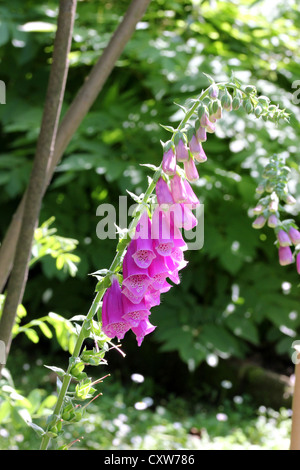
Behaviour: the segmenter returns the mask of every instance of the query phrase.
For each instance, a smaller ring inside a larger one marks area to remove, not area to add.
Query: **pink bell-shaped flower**
[[[200,142],[205,142],[207,139],[207,135],[205,127],[203,127],[200,125],[196,131],[196,137],[199,143]]]
[[[139,304],[135,304],[130,301],[124,294],[122,298],[124,314],[123,317],[128,323],[130,323],[131,327],[136,327],[142,319],[146,318],[150,315],[150,311],[147,306],[144,297]]]
[[[271,214],[268,219],[268,226],[271,228],[275,228],[278,224],[279,223],[278,219],[275,214]]]
[[[186,230],[190,230],[194,228],[198,223],[198,221],[191,209],[192,209],[192,205],[190,204],[182,203],[180,204],[173,204],[170,208],[170,214],[174,213],[173,214],[173,218],[175,226],[179,228],[183,228]]]
[[[152,234],[153,244],[157,253],[160,255],[169,255],[171,252],[174,245],[173,237],[172,236],[170,222],[168,212],[165,211],[158,207],[153,211],[152,222]]]
[[[186,145],[182,139],[179,139],[178,143],[175,146],[175,151],[177,162],[183,162],[188,160],[189,158],[189,154],[188,149]]]
[[[193,207],[191,208],[194,209],[201,204],[199,200],[195,194],[191,186],[187,180],[184,180],[183,184],[184,184],[185,191],[187,196],[186,202]]]
[[[205,152],[201,144],[200,148],[200,152],[198,154],[194,155],[195,160],[199,163],[203,163],[207,161],[207,157]]]
[[[143,296],[147,289],[151,281],[151,280],[148,274],[148,269],[142,268],[137,265],[133,258],[135,247],[133,239],[129,244],[123,262],[123,282],[124,286],[128,288],[132,293],[135,297],[139,297]]]
[[[299,252],[296,257],[296,266],[298,274],[300,274],[300,252]]]
[[[160,305],[161,298],[160,300],[161,291],[155,289],[150,285],[144,297],[146,306],[150,309],[154,306],[156,306]]]
[[[151,238],[151,221],[148,216],[146,210],[142,215],[139,222],[137,226],[133,241],[132,242],[134,247],[133,252],[133,258],[137,265],[141,268],[148,268],[155,257],[153,246],[153,242]]]
[[[289,237],[294,245],[296,245],[300,243],[300,232],[296,229],[294,227],[290,227],[289,231],[288,233]]]
[[[160,177],[156,184],[156,188],[155,189],[156,191],[157,201],[159,205],[166,204],[173,204],[174,202],[171,192],[167,183],[162,177]]]
[[[174,215],[169,211],[165,211],[157,207],[153,213],[152,222],[152,237],[154,246],[157,253],[162,256],[166,256],[170,255],[173,248],[177,246],[185,250],[187,246],[184,240],[180,231],[176,226],[173,219]]]
[[[164,259],[168,257],[163,256],[159,255],[156,258],[149,268],[149,274],[152,280],[151,285],[155,290],[161,290],[165,285],[166,278],[168,277],[170,270],[167,266]]]
[[[261,228],[265,225],[266,221],[266,218],[262,215],[260,215],[260,216],[256,218],[252,224],[252,227],[256,229],[260,229]]]
[[[142,300],[145,294],[140,295],[136,295],[123,284],[122,287],[122,295],[126,296],[131,302],[135,304],[139,304]]]
[[[145,336],[149,334],[155,330],[156,326],[154,326],[150,323],[149,319],[145,319],[141,320],[137,327],[135,327],[131,328],[136,337],[138,344],[138,346],[140,346]]]
[[[125,333],[129,330],[131,326],[130,323],[123,318],[124,313],[122,299],[122,295],[120,286],[117,277],[114,276],[112,279],[112,284],[106,291],[103,298],[102,313],[102,331],[109,337],[113,339],[116,335],[119,340],[124,338]]]
[[[289,246],[292,244],[291,240],[289,236],[285,230],[281,229],[280,229],[277,234],[277,238],[279,242],[280,246],[284,247]]]
[[[279,263],[283,266],[291,264],[294,261],[292,252],[289,246],[279,246],[279,252],[278,250],[279,259]]]
[[[208,133],[213,133],[215,130],[215,126],[209,119],[206,113],[204,113],[200,119],[200,125],[205,128]]]
[[[168,175],[172,175],[176,173],[176,156],[172,147],[169,148],[169,149],[165,151],[163,155],[162,168],[164,172]]]
[[[190,181],[195,181],[199,179],[199,175],[195,164],[193,159],[191,157],[189,160],[184,162],[184,166],[185,174],[186,178]]]
[[[182,203],[187,201],[187,196],[185,187],[183,179],[177,174],[175,174],[171,181],[171,192],[175,203]]]
[[[201,152],[201,145],[197,138],[195,134],[193,134],[190,141],[189,142],[189,146],[190,152],[191,152],[193,156],[195,156]]]

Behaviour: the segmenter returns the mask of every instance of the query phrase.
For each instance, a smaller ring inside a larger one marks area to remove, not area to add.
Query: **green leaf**
[[[160,124],[160,126],[169,132],[174,133],[175,131],[175,130],[172,126],[164,125]]]
[[[45,434],[45,430],[39,426],[34,423],[30,421],[27,421],[28,426],[30,427],[41,437]]]
[[[55,366],[49,366],[45,365],[45,367],[51,370],[56,373],[59,377],[64,377],[65,373],[66,372],[62,369]]]

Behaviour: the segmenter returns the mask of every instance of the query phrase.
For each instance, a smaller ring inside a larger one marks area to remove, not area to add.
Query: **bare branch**
[[[54,43],[53,60],[50,73],[42,120],[34,161],[23,205],[24,209],[12,270],[7,289],[7,293],[0,325],[0,339],[5,343],[7,356],[10,348],[12,328],[15,322],[17,307],[22,301],[28,274],[28,269],[35,227],[38,221],[42,199],[44,194],[47,175],[53,154],[56,137],[68,70],[68,56],[70,51],[77,0],[60,0],[57,30]]]

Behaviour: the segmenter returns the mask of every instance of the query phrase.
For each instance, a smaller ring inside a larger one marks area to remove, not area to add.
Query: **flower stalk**
[[[202,147],[202,142],[206,142],[206,132],[211,133],[215,131],[215,122],[222,117],[222,108],[231,111],[233,101],[243,104],[248,113],[260,104],[261,112],[254,115],[272,119],[287,118],[286,112],[277,109],[269,113],[269,101],[263,97],[257,97],[255,87],[249,86],[243,90],[237,81],[226,83],[216,83],[209,77],[211,84],[193,103],[189,110],[184,109],[185,115],[176,130],[169,126],[162,126],[173,135],[167,143],[162,142],[164,155],[160,166],[146,165],[155,171],[144,194],[140,196],[132,195],[137,204],[129,229],[119,230],[120,236],[115,256],[108,270],[101,270],[94,274],[98,279],[96,294],[88,313],[84,319],[66,372],[60,371],[62,381],[53,413],[49,419],[46,432],[39,427],[42,438],[40,450],[46,450],[52,438],[56,438],[62,431],[63,421],[80,421],[82,414],[77,405],[73,405],[68,391],[72,378],[78,381],[75,393],[76,398],[83,400],[90,398],[95,390],[91,381],[83,370],[87,360],[89,365],[99,365],[103,362],[108,343],[112,344],[109,338],[104,335],[104,319],[101,314],[103,303],[107,304],[105,296],[118,280],[119,272],[123,269],[123,277],[126,273],[125,284],[123,279],[122,292],[127,298],[123,305],[127,308],[130,303],[137,305],[143,312],[160,303],[160,294],[168,291],[172,287],[166,280],[167,276],[175,285],[180,282],[178,271],[187,266],[182,254],[186,247],[178,227],[193,227],[197,222],[191,211],[201,204],[187,180],[197,180],[198,176],[195,164],[205,162],[207,158]],[[149,269],[151,284],[143,288],[143,297],[139,298],[138,293],[141,286],[140,265],[132,272],[134,256],[128,262],[128,246],[132,242],[142,215],[148,207],[155,189],[157,200],[163,202],[162,206],[167,206],[166,210],[160,207],[152,214],[162,220],[166,227],[168,223],[172,233],[167,239],[159,229],[159,238],[153,243],[156,253]],[[140,346],[145,335],[151,333],[155,327],[150,323],[147,314],[137,323],[130,324]],[[191,148],[186,143],[192,135],[199,141],[200,154],[194,159]],[[84,340],[89,337],[95,338],[96,349],[90,353],[86,351],[81,352]],[[176,148],[178,149],[179,138],[183,142],[185,155],[176,161]],[[125,314],[129,318],[138,311],[127,309]],[[196,117],[196,128],[185,128]],[[105,310],[105,323],[110,326],[109,312]],[[135,276],[134,288],[129,281],[130,276]],[[176,162],[187,162],[185,168],[181,168]],[[173,201],[176,210],[173,214],[170,208]],[[220,90],[224,97],[217,100]],[[277,213],[272,206],[272,214]],[[93,321],[97,315],[99,321]],[[227,91],[232,89],[232,95]]]

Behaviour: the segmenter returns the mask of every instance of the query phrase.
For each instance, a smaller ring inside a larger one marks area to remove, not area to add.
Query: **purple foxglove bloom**
[[[184,162],[184,167],[186,178],[190,181],[195,181],[199,179],[199,175],[195,164],[193,159],[191,157],[189,160]]]
[[[205,128],[208,133],[213,133],[215,130],[215,125],[211,122],[205,112],[200,119],[200,125]]]
[[[183,269],[187,266],[188,262],[189,261],[184,260],[183,253],[181,249],[177,248],[172,250],[172,252],[170,256],[166,258],[165,263],[169,271],[173,272],[177,270],[178,271]]]
[[[124,338],[125,333],[129,330],[131,326],[130,323],[123,318],[124,313],[122,299],[122,295],[120,286],[117,278],[113,276],[112,284],[106,291],[103,298],[102,313],[102,329],[105,334],[110,338],[114,338],[116,335],[119,340]]]
[[[222,118],[222,108],[223,107],[219,106],[215,114],[215,116],[217,120]]]
[[[124,286],[128,288],[136,297],[143,296],[147,289],[151,281],[148,273],[148,269],[142,268],[137,265],[133,258],[134,250],[134,245],[133,240],[128,245],[127,251],[124,257],[123,264],[123,282]]]
[[[266,221],[266,218],[264,216],[260,215],[260,216],[256,218],[252,224],[252,227],[256,229],[260,229],[261,228],[265,225]]]
[[[202,163],[206,161],[207,161],[207,157],[203,148],[201,144],[200,146],[200,153],[196,155],[194,155],[195,160],[200,163]]]
[[[135,304],[130,301],[124,294],[122,297],[124,315],[123,316],[124,320],[126,320],[129,324],[130,322],[131,327],[136,327],[142,319],[148,318],[151,312],[150,311],[147,306],[144,297],[139,304]]]
[[[128,288],[123,285],[122,288],[122,294],[128,298],[131,302],[135,304],[139,304],[142,300],[143,299],[145,294],[140,295],[136,295],[131,292]]]
[[[168,276],[170,280],[176,284],[180,283],[179,271],[185,268],[188,263],[188,262],[183,259],[180,261],[178,261],[171,256],[169,256],[168,258],[167,256],[165,263],[169,270],[169,274]]]
[[[168,256],[164,256],[158,255],[158,256],[153,262],[149,268],[149,274],[152,280],[151,287],[152,287],[156,290],[161,290],[165,285],[166,278],[167,278],[170,272],[170,270],[167,266],[165,260]]]
[[[142,215],[136,229],[135,235],[132,241],[134,248],[133,258],[137,265],[141,268],[148,268],[152,261],[156,256],[154,252],[153,246],[153,242],[151,238],[151,222],[148,216],[146,210]]]
[[[296,229],[294,227],[290,227],[288,234],[293,244],[296,245],[300,243],[300,232]]]
[[[166,204],[173,204],[174,202],[171,192],[167,183],[162,177],[160,177],[156,184],[156,191],[157,201],[159,205]]]
[[[296,257],[296,266],[298,274],[300,274],[300,252],[299,252]]]
[[[283,266],[291,264],[294,261],[292,252],[289,246],[279,246],[279,252],[278,250],[279,258],[279,264]]]
[[[150,285],[144,297],[146,305],[150,310],[153,306],[157,306],[160,305],[160,298],[161,292],[160,290],[156,290]]]
[[[268,226],[271,228],[275,228],[278,224],[279,223],[278,218],[274,215],[276,214],[271,214],[268,219]]]
[[[209,91],[209,95],[211,98],[215,99],[217,98],[219,94],[219,90],[217,85],[213,83],[210,88]]]
[[[169,256],[174,246],[175,247],[182,247],[182,249],[186,249],[187,245],[183,239],[180,230],[174,224],[173,218],[173,214],[169,212],[166,212],[157,207],[153,213],[152,222],[152,237],[155,249],[158,254],[162,256]]]
[[[190,230],[195,227],[198,223],[197,219],[194,215],[191,210],[192,209],[192,205],[190,204],[182,203],[180,204],[173,204],[170,208],[170,214],[172,213],[174,214],[173,218],[174,222],[174,225],[179,228],[183,228],[186,230]]]
[[[138,346],[140,346],[145,336],[149,334],[155,330],[156,326],[153,326],[148,319],[145,319],[141,320],[138,326],[132,328],[133,333],[136,335]]]
[[[168,255],[171,253],[174,243],[172,236],[170,222],[169,218],[168,213],[158,207],[153,211],[152,222],[152,237],[154,246],[158,254],[163,255]]]
[[[183,162],[189,159],[189,154],[188,149],[186,145],[181,138],[178,143],[175,147],[175,151],[177,162]]]
[[[281,228],[277,234],[277,238],[279,242],[280,246],[284,247],[289,246],[292,244],[292,243],[288,234],[282,229]]]
[[[184,180],[184,185],[187,196],[187,198],[186,202],[191,205],[193,209],[194,209],[201,204],[199,200],[195,194],[191,186],[187,180]]]
[[[164,151],[163,157],[162,168],[164,172],[168,175],[172,175],[176,173],[176,156],[174,152],[172,146],[170,149],[165,152]]]
[[[174,262],[178,264],[179,265],[185,261],[184,259],[184,255],[183,251],[180,247],[176,247],[174,248],[173,248],[170,256]]]
[[[175,203],[182,203],[187,201],[187,196],[185,186],[183,181],[181,177],[177,174],[175,174],[171,181],[171,192]]]
[[[200,143],[197,139],[195,135],[196,134],[193,134],[191,140],[189,142],[189,146],[190,152],[194,155],[196,155],[200,153],[201,151],[201,147]]]
[[[205,127],[200,126],[196,131],[196,137],[199,143],[200,142],[205,142],[207,139],[207,135]]]

